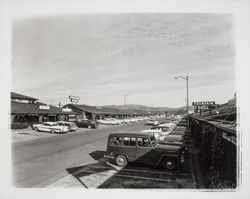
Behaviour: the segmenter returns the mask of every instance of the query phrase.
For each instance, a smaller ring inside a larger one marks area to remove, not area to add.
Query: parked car
[[[153,134],[156,139],[159,140],[162,135],[163,137],[163,131],[160,129],[145,129],[147,130],[142,130],[141,132]]]
[[[145,125],[158,125],[159,123],[159,121],[151,119],[149,121],[148,119]]]
[[[151,127],[152,130],[161,130],[163,132],[170,133],[171,129],[168,127],[156,126]]]
[[[58,121],[57,123],[62,126],[68,126],[70,131],[76,131],[78,129],[77,125],[73,122],[62,121]]]
[[[87,119],[82,119],[84,120],[80,120],[76,122],[76,124],[78,127],[89,128],[97,128],[98,127],[98,123]]]
[[[174,129],[174,130],[179,131],[184,131],[188,128],[182,126],[178,126],[178,124]]]
[[[187,144],[185,138],[183,136],[175,135],[168,134],[168,135],[163,137],[163,139],[158,139],[158,143],[160,144],[173,145],[180,146],[182,150],[182,151],[186,152],[187,150]]]
[[[179,167],[184,161],[184,154],[181,147],[173,145],[159,144],[155,138],[153,134],[146,133],[140,132],[119,132],[117,133],[113,133],[109,135],[105,157],[108,158],[114,159],[117,165],[123,167],[129,162],[139,162],[147,164],[155,165],[159,165],[169,170],[173,170]]]
[[[117,125],[122,123],[122,121],[120,120],[118,120],[114,118],[104,118],[103,120],[99,120],[99,121],[101,124],[110,125]]]
[[[49,132],[54,133],[66,133],[70,131],[69,127],[68,126],[60,125],[56,122],[45,122],[41,124],[35,124],[33,125],[33,129],[37,131]]]
[[[129,124],[130,122],[130,120],[128,119],[122,119],[121,122],[123,124]]]

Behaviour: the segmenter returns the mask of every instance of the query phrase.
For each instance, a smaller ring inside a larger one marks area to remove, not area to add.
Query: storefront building
[[[68,104],[62,107],[67,108],[68,108],[77,113],[76,119],[78,120],[85,119],[89,119],[94,121],[97,119],[101,119],[110,117],[117,118],[117,119],[122,118],[138,116],[143,116],[148,114],[144,111],[127,110],[123,110],[115,108],[104,107],[100,106],[92,106],[84,105],[72,104]]]
[[[16,123],[27,123],[31,124],[35,123],[39,123],[47,121],[60,121],[58,120],[69,121],[71,117],[75,117],[76,113],[69,109],[64,109],[39,102],[38,99],[31,97],[12,92],[11,93],[11,124]]]

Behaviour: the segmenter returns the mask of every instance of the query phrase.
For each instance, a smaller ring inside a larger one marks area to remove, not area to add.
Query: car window
[[[139,147],[151,147],[150,143],[148,138],[137,138],[137,143]]]
[[[135,146],[136,144],[136,138],[132,137],[133,138],[127,137],[123,137],[123,145],[126,146]]]
[[[111,137],[109,141],[109,145],[113,145],[120,146],[122,145],[122,138],[120,137]]]
[[[130,141],[130,146],[136,146],[136,138],[134,138],[132,137]]]
[[[125,146],[129,146],[130,144],[130,138],[128,137],[124,137],[123,140],[123,145]]]
[[[154,147],[157,143],[157,141],[155,137],[156,136],[151,136],[153,137],[150,137],[151,142]]]

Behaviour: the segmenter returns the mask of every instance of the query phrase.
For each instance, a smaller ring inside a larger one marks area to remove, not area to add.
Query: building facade
[[[35,98],[20,94],[12,92],[11,93],[11,124],[18,123],[29,123],[29,124],[45,122],[46,121],[57,121],[61,120],[65,121],[69,121],[71,117],[75,117],[76,113],[71,110],[67,109],[63,109],[55,106],[48,105],[44,103],[39,102],[37,98]]]

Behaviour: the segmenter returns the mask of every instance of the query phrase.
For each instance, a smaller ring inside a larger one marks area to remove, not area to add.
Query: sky
[[[165,13],[159,14],[148,13],[140,14],[95,14],[64,15],[23,18],[16,19],[13,23],[12,46],[12,91],[37,98],[42,102],[53,104],[64,104],[69,103],[69,95],[80,96],[79,104],[98,105],[124,104],[124,94],[128,95],[126,99],[127,104],[138,104],[150,106],[180,107],[186,105],[186,81],[182,79],[175,79],[174,76],[189,76],[189,100],[190,104],[195,101],[214,101],[218,103],[224,103],[233,97],[235,90],[236,78],[234,36],[234,17],[229,14],[169,14]]]

